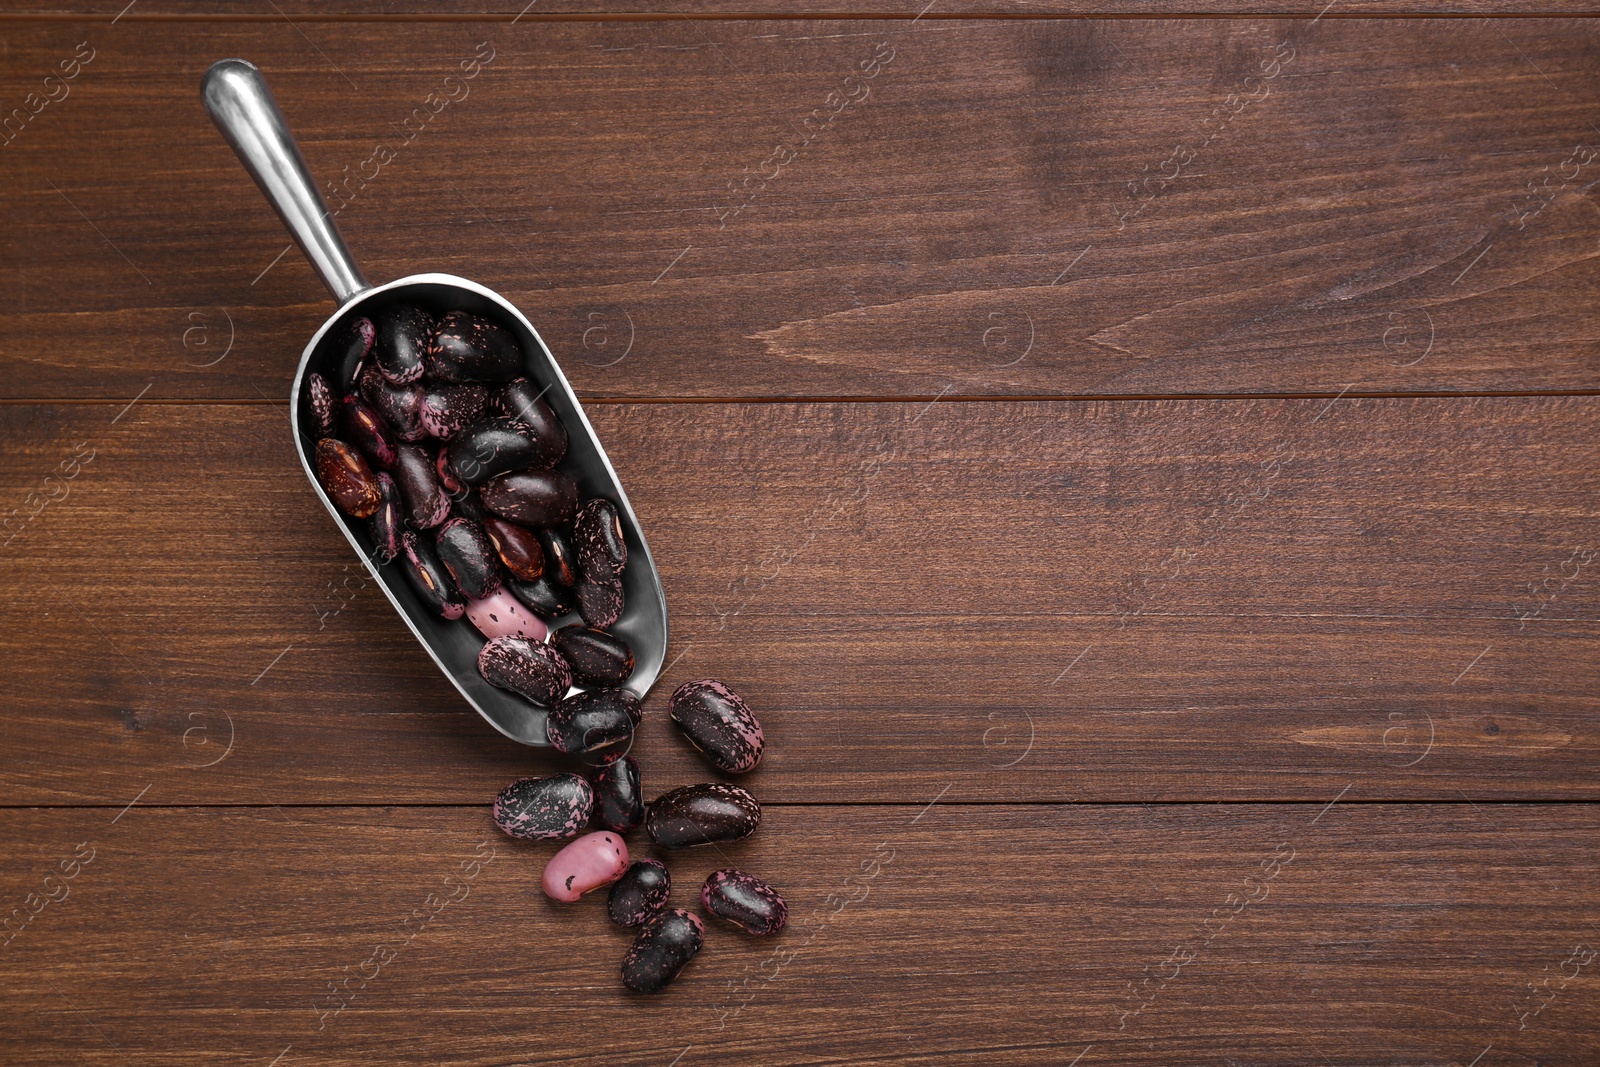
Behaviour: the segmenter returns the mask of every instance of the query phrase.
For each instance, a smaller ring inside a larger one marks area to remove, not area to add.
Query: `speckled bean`
[[[466,519],[452,518],[439,527],[436,537],[436,552],[458,587],[470,599],[483,599],[501,587],[502,579],[492,543],[479,525]]]
[[[667,868],[659,860],[635,860],[612,887],[608,899],[608,917],[616,924],[626,927],[643,926],[665,906],[670,894],[671,882]]]
[[[548,738],[557,751],[571,755],[587,753],[627,740],[642,717],[642,711],[639,698],[626,689],[600,689],[576,693],[562,700],[552,708],[547,718]]]
[[[556,704],[571,686],[570,668],[560,654],[548,646],[517,637],[499,637],[489,641],[480,651],[478,661],[480,673],[492,684],[516,693],[535,703],[550,706]]]
[[[673,693],[670,703],[672,720],[688,740],[716,768],[728,773],[745,773],[755,768],[763,755],[764,739],[762,727],[743,699],[724,683],[712,680],[686,682]]]
[[[654,993],[668,985],[703,946],[703,924],[697,916],[681,909],[674,909],[660,913],[646,923],[625,955],[621,968],[624,984],[633,992]]]
[[[377,365],[385,377],[396,384],[405,384],[419,380],[424,373],[426,356],[433,344],[434,324],[430,314],[410,304],[392,304],[373,317],[376,330],[373,346],[373,354]]]
[[[524,607],[506,589],[501,588],[486,598],[468,600],[466,604],[466,617],[487,638],[509,636],[525,638],[534,643],[543,641],[549,632],[544,622]]]
[[[484,483],[481,491],[485,506],[491,511],[511,521],[532,527],[548,527],[562,525],[571,521],[577,505],[577,485],[570,476],[560,471],[520,471],[501,475]]]
[[[500,792],[494,802],[493,817],[500,829],[510,836],[528,840],[551,840],[572,837],[579,833],[588,822],[593,806],[593,794],[589,783],[578,774],[567,773],[548,777],[529,777],[513,782]]]
[[[556,630],[551,638],[551,643],[571,665],[575,680],[579,685],[620,686],[631,674],[634,666],[634,653],[626,641],[604,630],[578,625],[569,625]]]
[[[770,936],[785,927],[788,907],[782,897],[772,886],[761,879],[733,868],[727,868],[713,872],[702,885],[701,900],[707,911],[716,917],[726,920],[755,936]]]
[[[402,569],[419,597],[430,610],[448,619],[460,619],[465,611],[465,601],[435,553],[430,538],[409,530],[402,535]]]
[[[438,321],[429,358],[429,368],[434,377],[445,382],[505,382],[523,372],[523,354],[517,337],[510,331],[488,318],[460,310],[447,313]]]
[[[587,578],[580,581],[577,587],[578,610],[581,617],[588,626],[604,629],[611,627],[620,617],[624,608],[623,588],[620,579],[595,581]]]
[[[365,460],[355,448],[335,438],[324,438],[317,443],[315,461],[319,480],[329,495],[340,509],[355,517],[368,519],[377,509],[380,502],[380,495],[375,476]]]
[[[645,808],[641,786],[639,764],[629,755],[620,755],[612,758],[597,769],[592,780],[595,796],[595,819],[600,825],[619,833],[630,833],[644,822]]]
[[[746,790],[725,783],[704,783],[679,788],[664,794],[651,804],[646,819],[646,831],[661,847],[673,849],[738,840],[751,835],[761,823],[761,809],[755,798]]]
[[[621,836],[607,831],[597,831],[578,837],[558,851],[546,864],[541,881],[542,888],[546,895],[559,902],[575,902],[584,894],[614,882],[622,876],[629,864],[628,849]]]
[[[620,576],[627,562],[627,551],[619,511],[608,499],[594,499],[585,503],[574,518],[573,539],[579,569],[587,579],[599,582],[609,581]]]

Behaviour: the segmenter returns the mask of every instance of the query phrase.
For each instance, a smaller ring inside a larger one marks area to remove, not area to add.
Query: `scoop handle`
[[[216,61],[202,78],[201,95],[204,107],[325,284],[341,304],[370,287],[351,256],[309,172],[304,159],[263,75],[257,67],[244,59],[230,58]]]

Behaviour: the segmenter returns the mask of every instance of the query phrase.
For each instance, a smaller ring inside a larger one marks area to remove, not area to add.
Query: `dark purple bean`
[[[450,501],[438,479],[433,456],[422,445],[407,444],[399,447],[396,462],[393,468],[394,477],[406,502],[408,523],[415,528],[430,529],[443,523],[450,515]]]
[[[573,541],[580,571],[588,578],[595,581],[607,581],[619,577],[626,563],[627,551],[620,516],[615,506],[609,500],[596,499],[586,502],[578,512],[573,525]]]
[[[396,558],[403,549],[402,536],[405,531],[403,502],[396,484],[389,473],[380,473],[376,477],[380,495],[379,506],[369,520],[369,527],[375,546],[375,555],[382,562],[387,563]]]
[[[423,392],[420,413],[421,422],[429,434],[443,440],[450,440],[467,427],[482,419],[490,407],[490,393],[488,387],[478,383],[461,384],[439,384]]]
[[[771,885],[756,877],[733,868],[714,871],[702,885],[701,901],[708,912],[731,923],[756,936],[769,936],[783,929],[787,919],[787,907],[782,897]]]
[[[641,788],[639,764],[630,756],[623,755],[613,758],[600,766],[594,775],[593,782],[596,800],[595,818],[599,824],[618,833],[628,833],[642,824],[645,816],[645,807]]]
[[[355,444],[371,463],[381,469],[392,468],[397,458],[397,443],[387,424],[377,412],[356,395],[347,395],[341,403],[341,419],[343,436]]]
[[[357,518],[368,518],[378,509],[380,496],[375,476],[359,452],[348,444],[335,438],[324,438],[316,445],[316,465],[319,481],[340,509]]]
[[[754,769],[761,759],[765,742],[762,727],[744,700],[723,682],[710,680],[684,682],[671,696],[671,719],[691,743],[716,768],[728,773],[744,773]]]
[[[499,396],[498,405],[501,413],[517,419],[525,425],[534,437],[544,445],[547,452],[554,457],[552,466],[565,456],[568,445],[568,436],[565,428],[543,397],[546,390],[537,387],[526,378],[520,378],[505,385]]]
[[[455,518],[443,523],[436,535],[436,550],[441,561],[462,593],[474,600],[485,598],[500,588],[502,580],[492,543],[479,525],[465,519]]]
[[[489,510],[509,520],[533,527],[552,527],[570,522],[575,512],[577,503],[577,486],[571,477],[560,471],[522,471],[502,475],[485,483],[482,488],[483,502]]]
[[[524,581],[534,581],[544,573],[544,556],[542,546],[537,534],[533,531],[498,518],[489,518],[483,523],[485,531],[492,541],[501,561],[513,576]]]
[[[623,588],[620,580],[594,581],[585,579],[576,587],[580,617],[590,626],[605,629],[613,625],[620,617],[624,608]]]
[[[486,381],[505,382],[524,372],[523,352],[515,334],[489,319],[463,311],[451,311],[439,320],[429,360],[431,372],[435,378],[448,382]]]
[[[402,384],[418,381],[424,373],[426,357],[433,343],[434,325],[432,318],[422,309],[406,304],[394,304],[381,311],[375,318],[376,333],[373,346],[374,358],[383,375],[393,383]]]
[[[585,754],[629,739],[637,722],[643,717],[639,697],[625,689],[599,689],[576,693],[563,699],[551,709],[547,718],[548,739],[557,751],[569,755]]]
[[[479,653],[478,666],[483,677],[495,686],[514,692],[537,704],[552,706],[559,702],[571,685],[570,667],[556,651],[545,644],[510,636],[491,639]]]
[[[646,819],[646,829],[649,836],[664,848],[672,849],[738,840],[751,835],[761,823],[761,809],[755,798],[746,790],[724,783],[704,783],[679,788],[662,795],[650,806]]]
[[[440,483],[449,495],[453,495],[463,491],[464,487],[456,480],[447,460],[446,452],[442,449],[436,458],[435,467]]]
[[[362,397],[389,425],[398,439],[407,442],[417,442],[427,437],[427,430],[421,425],[420,412],[423,389],[419,383],[400,385],[391,382],[374,366],[363,371],[360,377],[359,390]]]
[[[659,914],[645,924],[624,957],[621,970],[624,983],[630,990],[640,993],[655,993],[672,981],[703,946],[703,924],[697,916],[681,909],[674,909]]]
[[[546,573],[555,581],[564,586],[575,586],[578,581],[575,556],[569,539],[558,530],[548,528],[540,530],[538,535],[544,550]]]
[[[569,614],[575,610],[576,600],[572,590],[552,582],[548,573],[529,583],[512,578],[506,584],[516,598],[537,615],[548,622]]]
[[[506,416],[492,416],[480,420],[463,430],[452,439],[446,450],[451,468],[457,479],[465,484],[479,485],[508,472],[548,468],[538,444],[519,421]]]
[[[458,517],[468,519],[481,525],[492,519],[482,505],[481,500],[476,490],[468,488],[464,488],[447,494],[451,504],[452,514]]]
[[[665,865],[655,860],[640,860],[632,863],[611,889],[608,900],[608,917],[616,924],[626,927],[642,926],[656,915],[665,905],[669,897],[671,885],[670,876]]]
[[[500,792],[494,801],[493,816],[498,827],[509,836],[527,840],[552,840],[576,836],[586,826],[593,808],[593,794],[590,784],[578,774],[568,773],[547,777],[530,777],[513,782]]]
[[[428,539],[414,531],[407,530],[402,536],[403,569],[412,586],[429,609],[447,619],[460,619],[465,612],[466,604],[435,552]]]
[[[326,364],[334,381],[345,391],[353,390],[367,358],[374,345],[375,326],[368,318],[358,317],[331,330],[324,342],[327,359]]]
[[[571,665],[577,685],[618,686],[631,674],[634,666],[634,654],[627,642],[603,630],[577,625],[568,625],[557,630],[550,636],[550,642]]]
[[[312,372],[307,379],[307,394],[312,434],[318,439],[330,437],[336,432],[336,398],[326,379],[322,375]]]

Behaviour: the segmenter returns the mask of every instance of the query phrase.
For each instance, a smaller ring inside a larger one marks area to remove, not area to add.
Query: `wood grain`
[[[250,55],[268,72],[316,175],[361,174],[338,221],[372,278],[447,269],[503,290],[540,325],[582,392],[591,397],[1077,396],[1263,393],[1589,391],[1594,385],[1596,249],[1594,23],[1582,19],[1156,20],[437,22],[30,22],[0,62],[12,101],[86,39],[96,53],[65,99],[38,114],[0,154],[0,280],[9,296],[2,394],[13,398],[279,398],[328,301],[277,224],[194,100],[200,73],[218,55]],[[439,91],[459,95],[409,139],[399,124]],[[442,88],[480,41],[496,56],[471,82]],[[859,97],[834,119],[805,121],[837,91]],[[380,143],[396,152],[386,165],[368,164]]]
[[[1019,1064],[1321,1063],[1343,1067],[1387,1062],[1466,1066],[1492,1045],[1487,1064],[1589,1065],[1600,1052],[1593,958],[1599,902],[1591,875],[1600,817],[1594,806],[1316,805],[1217,807],[926,806],[934,794],[883,807],[770,807],[756,836],[724,850],[670,854],[675,900],[687,908],[708,871],[732,863],[773,880],[790,902],[791,927],[769,942],[714,925],[702,953],[659,999],[627,997],[615,973],[629,937],[604,919],[602,899],[554,906],[535,887],[550,846],[521,845],[497,834],[485,809],[156,809],[17,811],[0,814],[0,865],[9,909],[82,846],[92,858],[2,950],[0,981],[8,1006],[0,1057],[28,1064],[223,1063],[465,1063],[736,1064]]]
[[[950,785],[950,800],[1327,799],[1354,781],[1371,798],[1594,798],[1597,794],[1597,563],[1595,398],[1345,400],[596,405],[592,412],[664,571],[674,639],[640,744],[654,793],[707,773],[664,722],[664,695],[690,677],[727,677],[761,710],[773,746],[758,789],[769,800],[891,801]],[[281,407],[141,403],[118,415],[119,405],[3,405],[6,499],[20,505],[81,442],[96,450],[60,500],[23,526],[0,558],[15,692],[0,728],[10,803],[114,803],[154,782],[151,803],[478,802],[524,769],[554,764],[496,736],[467,710],[374,589],[303,483]]]
[[[677,0],[665,7],[640,0],[498,0],[339,0],[323,4],[312,0],[280,0],[272,5],[231,3],[226,0],[166,0],[158,6],[145,2],[128,11],[111,2],[95,12],[82,5],[35,3],[11,5],[5,15],[19,19],[69,19],[103,23],[115,18],[123,25],[172,19],[279,21],[314,22],[352,18],[390,18],[398,20],[511,21],[533,23],[571,18],[616,16],[663,21],[724,18],[869,17],[935,21],[960,17],[1056,18],[1061,17],[1154,16],[1170,18],[1225,18],[1249,15],[1332,20],[1365,16],[1536,16],[1592,14],[1582,0],[1532,0],[1524,5],[1507,0],[1339,0],[1330,6],[1325,0],[1229,0],[1225,7],[1208,6],[1195,0],[934,0],[797,0],[781,4],[773,0]]]

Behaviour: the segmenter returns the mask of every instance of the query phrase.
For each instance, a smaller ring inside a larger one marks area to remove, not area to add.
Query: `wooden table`
[[[0,1060],[8,1064],[1064,1064],[1588,1065],[1599,1061],[1600,441],[1600,201],[1600,25],[1565,0],[1229,0],[1226,16],[1175,0],[668,0],[267,2],[26,0],[0,19],[0,230],[4,672]],[[231,54],[265,69],[355,253],[374,280],[445,269],[506,292],[543,330],[601,431],[663,568],[674,639],[637,745],[649,795],[711,776],[665,721],[665,695],[691,677],[727,678],[763,715],[769,758],[747,782],[767,806],[762,831],[740,845],[673,856],[681,904],[711,869],[736,863],[786,891],[792,926],[770,943],[723,928],[664,996],[627,997],[616,972],[629,935],[603,920],[603,899],[554,906],[536,888],[548,852],[497,833],[487,803],[507,781],[563,765],[493,735],[431,666],[309,493],[291,447],[285,405],[298,352],[332,305],[197,104],[200,73]]]

